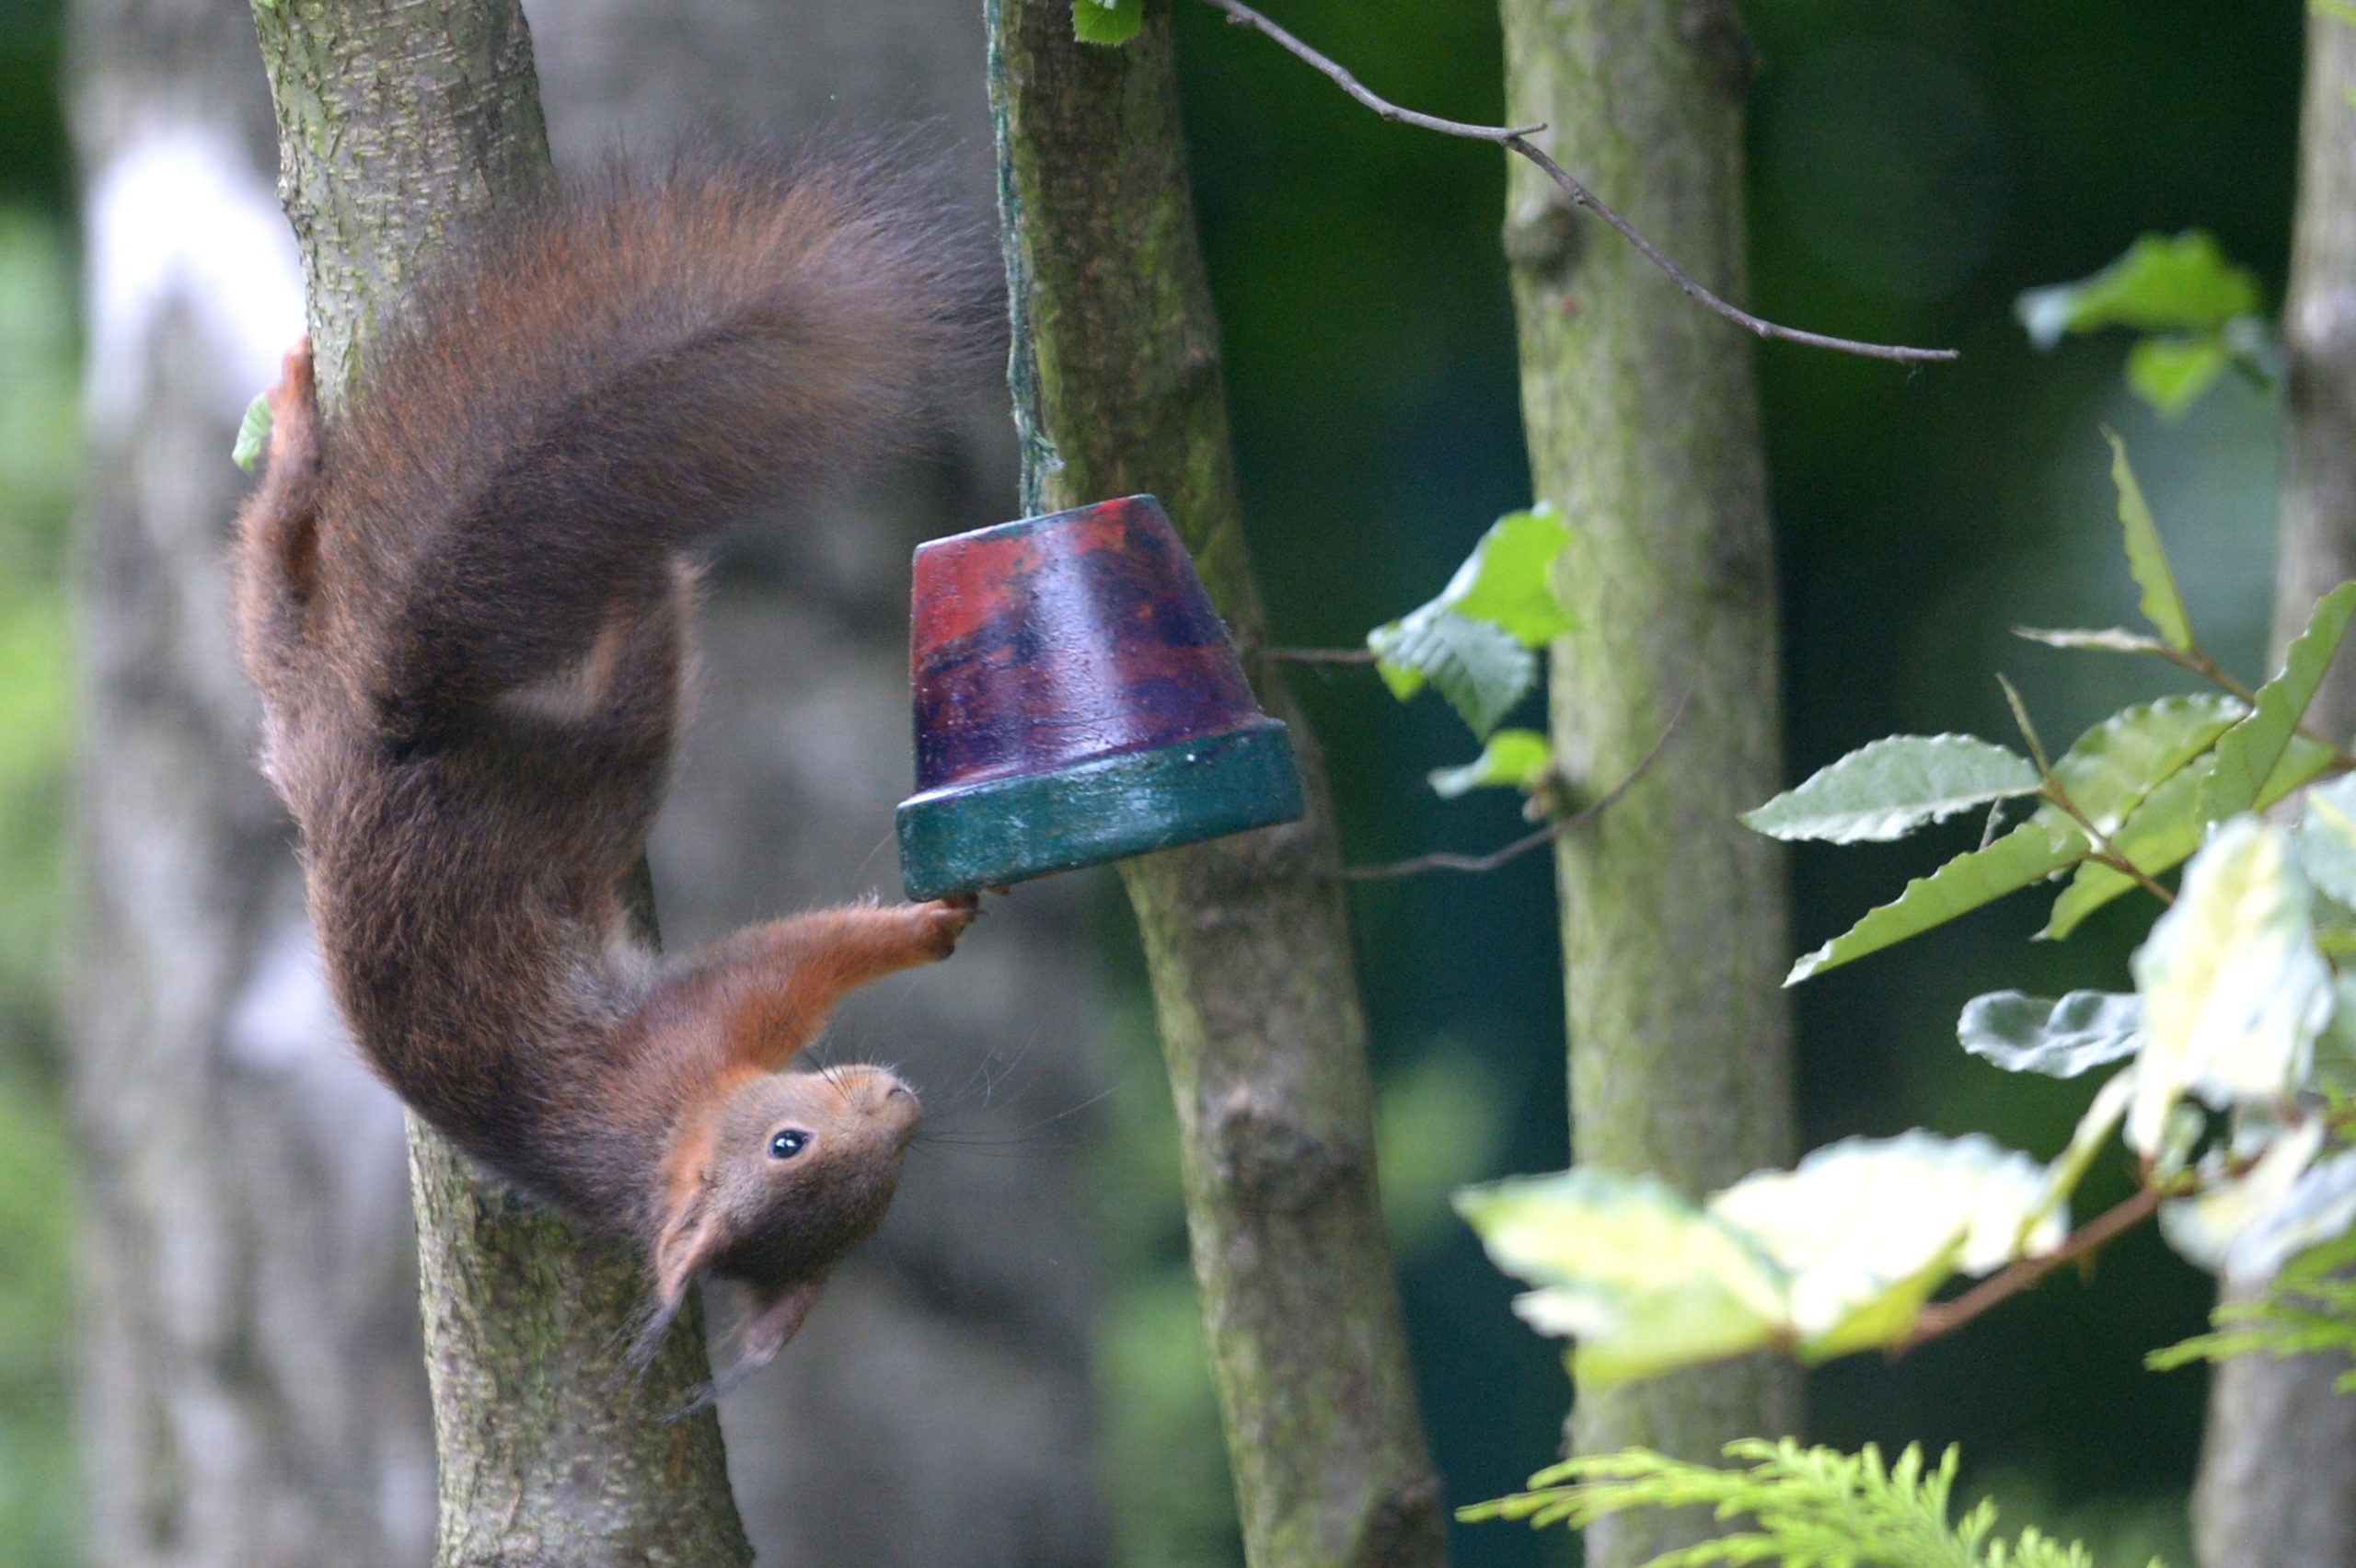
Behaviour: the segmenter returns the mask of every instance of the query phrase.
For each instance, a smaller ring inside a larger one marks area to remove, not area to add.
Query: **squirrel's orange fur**
[[[681,704],[689,550],[741,508],[889,438],[929,376],[973,345],[971,272],[878,170],[855,165],[787,170],[743,160],[567,192],[458,248],[378,340],[335,419],[316,411],[308,347],[293,352],[276,389],[267,477],[241,516],[234,568],[242,657],[265,705],[263,767],[299,823],[311,910],[338,1004],[376,1070],[444,1135],[505,1180],[645,1247],[655,1287],[652,1341],[700,1273],[743,1279],[755,1294],[744,1356],[767,1360],[796,1329],[828,1267],[880,1223],[918,1112],[911,1091],[881,1067],[785,1071],[844,994],[888,973],[947,956],[972,916],[971,902],[828,909],[749,928],[705,951],[665,963],[635,929],[628,892],[662,788]]]

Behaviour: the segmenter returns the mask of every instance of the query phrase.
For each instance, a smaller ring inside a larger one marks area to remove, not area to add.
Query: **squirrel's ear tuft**
[[[824,1279],[814,1277],[792,1282],[771,1291],[756,1292],[744,1324],[739,1366],[747,1370],[768,1363],[802,1326],[818,1295]]]

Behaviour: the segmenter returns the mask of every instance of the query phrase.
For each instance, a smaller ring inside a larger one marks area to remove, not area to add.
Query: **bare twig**
[[[1624,796],[1651,768],[1680,725],[1691,706],[1693,695],[1687,693],[1649,751],[1626,778],[1593,803],[1484,856],[1471,856],[1439,851],[1392,863],[1344,867],[1337,875],[1347,881],[1390,880],[1433,870],[1453,870],[1475,874],[1491,872],[1604,813]]]
[[[2055,1269],[2087,1255],[2155,1211],[2161,1193],[2148,1186],[2073,1232],[2054,1252],[2014,1262],[1959,1297],[1923,1308],[1908,1337],[1889,1351],[1893,1358],[1961,1326],[2004,1300],[2038,1283]]]
[[[1353,98],[1385,120],[1459,138],[1496,144],[1520,155],[1544,172],[1574,202],[1588,209],[1616,231],[1691,298],[1732,323],[1760,337],[1903,363],[1953,361],[1959,357],[1958,351],[1870,343],[1780,326],[1730,304],[1689,276],[1623,218],[1526,138],[1546,129],[1543,124],[1518,127],[1487,126],[1443,119],[1399,107],[1368,89],[1349,71],[1240,0],[1203,0],[1227,16],[1231,24],[1260,32],[1332,80]]]

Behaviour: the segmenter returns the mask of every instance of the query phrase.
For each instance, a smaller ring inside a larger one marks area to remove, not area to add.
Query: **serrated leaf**
[[[2165,654],[2168,646],[2160,640],[2116,628],[2097,629],[2043,628],[2017,627],[2012,628],[2015,636],[2059,648],[2131,653]]]
[[[1073,0],[1074,36],[1080,42],[1108,46],[1124,44],[1140,30],[1143,15],[1143,0],[1109,0],[1109,4],[1094,0]]]
[[[1655,1178],[1575,1169],[1546,1177],[1520,1178],[1460,1190],[1454,1201],[1500,1269],[1542,1287],[1519,1298],[1515,1309],[1542,1332],[1578,1336],[1574,1364],[1584,1384],[1600,1388],[1762,1347],[1774,1337],[1783,1311],[1783,1281],[1750,1243]]]
[[[2131,574],[2142,590],[2140,609],[2170,646],[2182,651],[2194,646],[2188,617],[2146,502],[2130,465],[2122,439],[2106,427],[2102,432],[2113,450],[2112,476],[2118,497],[2118,508]]]
[[[1568,527],[1551,502],[1507,514],[1487,531],[1439,595],[1413,612],[1368,634],[1367,644],[1378,656],[1378,667],[1395,696],[1404,701],[1429,681],[1454,706],[1478,737],[1484,737],[1536,681],[1537,663],[1529,650],[1544,644],[1576,624],[1554,595],[1550,580],[1553,564],[1569,539]]]
[[[1815,974],[1874,952],[2049,876],[2083,856],[2091,846],[2082,834],[2071,829],[2057,833],[2034,817],[1986,847],[1952,859],[1929,876],[1911,881],[1897,899],[1870,912],[1843,934],[1799,959],[1784,984],[1793,986]]]
[[[244,413],[233,445],[232,461],[241,469],[250,472],[265,449],[273,422],[273,416],[268,399],[268,393],[254,397]]]
[[[2157,331],[2209,329],[2258,308],[2261,298],[2254,274],[2226,260],[2212,236],[2196,229],[2171,238],[2151,233],[2139,237],[2118,260],[2081,281],[2025,291],[2015,300],[2015,312],[2038,348],[2050,350],[2067,333],[2089,331],[2113,324]]]
[[[2146,1042],[2138,1062],[2138,1083],[2126,1124],[2127,1142],[2141,1153],[2158,1149],[2167,1112],[2187,1093],[2215,1106],[2284,1097],[2305,1076],[2315,1038],[2327,1022],[2332,1006],[2331,974],[2314,943],[2306,882],[2297,869],[2288,831],[2243,815],[2221,824],[2187,867],[2180,893],[2130,963],[2143,1006]]]
[[[1504,729],[1491,734],[1479,758],[1462,766],[1432,770],[1426,777],[1431,789],[1443,799],[1455,799],[1481,787],[1501,786],[1529,790],[1546,773],[1552,760],[1546,735],[1525,729]]]
[[[1888,1139],[1849,1138],[1810,1153],[1790,1172],[1758,1172],[1709,1200],[1707,1211],[1752,1240],[1790,1278],[1787,1314],[1803,1353],[1812,1360],[1890,1341],[1862,1338],[1866,1332],[1903,1335],[1922,1304],[1952,1267],[1971,1274],[1984,1274],[2017,1257],[2025,1230],[2029,1251],[2050,1251],[2061,1243],[2067,1223],[2057,1211],[2032,1226],[2029,1217],[2046,1198],[2047,1172],[2040,1164],[1977,1133],[1951,1139],[1916,1129]]]
[[[1824,767],[1804,782],[1740,817],[1752,829],[1781,840],[1819,840],[1839,844],[1898,838],[1919,827],[1988,802],[2035,792],[2042,783],[2033,763],[2015,752],[1965,734],[1892,736],[1875,741]]]
[[[1463,616],[1497,625],[1527,646],[1539,647],[1571,629],[1576,623],[1555,595],[1551,580],[1554,562],[1569,541],[1570,531],[1558,507],[1543,502],[1530,509],[1504,515],[1485,533],[1438,601]]]
[[[1395,697],[1405,701],[1428,683],[1451,705],[1478,738],[1485,738],[1536,683],[1535,654],[1501,628],[1438,607],[1436,602],[1369,634],[1368,646],[1378,655],[1377,669]]]
[[[2253,710],[2217,742],[2217,765],[2201,789],[2198,810],[2202,823],[2213,823],[2253,807],[2263,785],[2276,768],[2333,660],[2356,609],[2356,581],[2336,586],[2317,602],[2305,630],[2291,644],[2281,672],[2258,690]]]
[[[2198,400],[2230,365],[2233,356],[2221,330],[2194,335],[2154,335],[2140,339],[2130,351],[2124,373],[2128,386],[2165,420],[2177,419]]]
[[[2324,1131],[2320,1119],[2312,1120],[2276,1138],[2245,1173],[2212,1182],[2194,1196],[2164,1202],[2159,1209],[2159,1229],[2171,1247],[2189,1261],[2213,1273],[2225,1268],[2243,1239],[2260,1227],[2284,1204],[2320,1147]]]
[[[2149,876],[2157,877],[2179,864],[2199,847],[2204,824],[2200,813],[2200,795],[2214,765],[2214,757],[2202,757],[2154,790],[2111,837],[2123,857]],[[2137,886],[2135,880],[2108,866],[2090,860],[2081,864],[2070,884],[2057,899],[2038,940],[2065,939],[2094,911]],[[2328,748],[2295,735],[2251,807],[2260,811],[2282,799],[2331,767],[2334,759]]]
[[[2226,695],[2196,694],[2175,696],[2129,707],[2086,730],[2053,765],[2055,776],[2075,805],[2105,836],[2115,833],[2128,814],[2157,787],[2187,767],[2249,711],[2246,705]],[[2044,808],[2067,820],[2055,807]]]
[[[1958,1041],[1967,1051],[2005,1070],[2067,1078],[2134,1055],[2142,1046],[2142,1002],[2136,995],[2075,990],[2057,1000],[2009,990],[1982,995],[1967,1003],[1958,1021]]]
[[[2346,906],[2356,909],[2356,775],[2350,775],[2310,790],[2305,799],[2302,822],[2294,834],[2301,869],[2316,889]]]

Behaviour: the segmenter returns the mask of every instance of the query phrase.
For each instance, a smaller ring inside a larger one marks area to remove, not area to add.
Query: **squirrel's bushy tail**
[[[758,501],[876,452],[904,447],[943,370],[972,366],[992,338],[986,253],[885,156],[794,164],[744,157],[687,163],[661,179],[620,174],[553,194],[532,214],[453,253],[370,354],[325,444],[332,515],[321,516],[315,571],[326,631],[394,744],[425,744],[502,690],[560,673],[588,653],[600,627],[668,591],[674,555]]]

